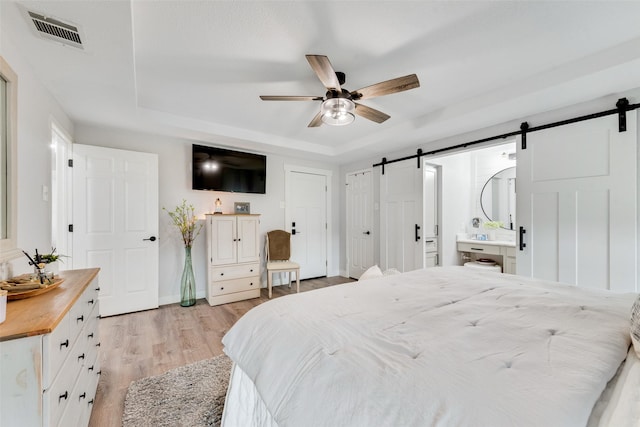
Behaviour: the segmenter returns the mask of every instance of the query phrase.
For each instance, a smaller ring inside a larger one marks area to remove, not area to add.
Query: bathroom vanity
[[[486,258],[492,259],[502,266],[503,273],[516,274],[516,246],[514,241],[489,240],[461,239],[457,239],[457,248],[458,252],[469,253],[471,260]]]

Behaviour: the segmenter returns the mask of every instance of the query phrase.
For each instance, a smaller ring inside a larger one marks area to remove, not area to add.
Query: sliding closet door
[[[627,112],[627,132],[618,132],[618,116],[614,115],[527,134],[527,147],[523,150],[519,140],[517,146],[517,200],[518,226],[523,228],[522,241],[526,246],[517,252],[517,274],[575,284],[579,286],[620,291],[637,291],[636,269],[637,261],[637,145],[636,112]]]
[[[424,264],[424,253],[423,240],[424,232],[422,228],[423,218],[422,210],[423,200],[423,169],[416,166],[416,160],[393,163],[385,166],[385,173],[381,175],[380,182],[381,231],[380,242],[380,260],[382,269],[395,268],[403,272],[423,268]]]

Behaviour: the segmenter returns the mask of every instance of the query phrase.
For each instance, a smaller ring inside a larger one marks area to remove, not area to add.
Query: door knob
[[[371,231],[365,231],[367,232],[363,232],[363,234],[368,235],[372,234],[369,232]]]
[[[150,238],[143,239],[143,241],[152,241],[152,242],[156,240],[156,237],[155,236],[151,236]]]

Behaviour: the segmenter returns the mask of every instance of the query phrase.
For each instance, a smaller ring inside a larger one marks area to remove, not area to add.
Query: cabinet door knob
[[[79,400],[85,399],[86,397],[86,392],[83,392],[83,393],[79,395]]]
[[[82,314],[81,316],[77,317],[77,321],[82,322],[84,321],[84,317]]]
[[[64,347],[63,346],[68,348],[69,344],[69,340],[68,339],[66,340],[65,341],[60,343],[60,348]]]
[[[93,305],[94,304],[94,300],[92,299],[88,301],[89,306],[90,305]]]
[[[88,338],[93,338],[94,337],[94,333],[93,332],[87,335]]]
[[[224,287],[219,288],[222,290],[224,290]]]
[[[80,360],[82,359],[83,360],[85,359],[85,355],[84,353],[80,355],[80,357],[79,355],[77,359]]]
[[[225,275],[223,274],[225,273],[220,273],[221,276]]]
[[[65,401],[68,397],[68,393],[66,390],[64,393],[59,395],[59,402],[63,399],[65,399]]]

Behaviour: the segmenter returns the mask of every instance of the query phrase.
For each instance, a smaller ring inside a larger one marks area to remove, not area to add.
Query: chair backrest
[[[290,259],[290,233],[283,230],[273,230],[267,233],[267,258],[270,260],[279,260],[284,261]]]

